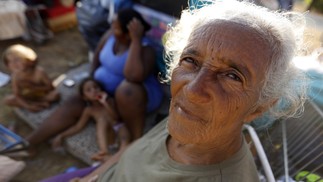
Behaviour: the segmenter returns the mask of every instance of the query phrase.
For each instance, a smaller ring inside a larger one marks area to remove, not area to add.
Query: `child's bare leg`
[[[29,105],[27,109],[31,111],[33,111],[37,112],[45,109],[48,108],[49,105],[47,103],[41,102],[29,102],[28,105]]]
[[[58,91],[54,90],[50,92],[45,96],[41,99],[33,102],[35,106],[36,106],[42,109],[46,109],[46,108],[50,107],[51,103],[58,101],[59,101],[60,97],[60,95]]]
[[[12,95],[7,95],[3,100],[4,103],[9,106],[14,107],[23,107],[25,106],[15,95],[11,94]]]
[[[18,100],[15,95],[11,94],[12,95],[5,96],[5,98],[3,100],[4,104],[5,104],[12,107],[23,107],[19,101],[18,103]]]
[[[107,145],[109,146],[115,144],[116,140],[116,136],[112,126],[109,124],[107,127]]]
[[[100,121],[102,122],[97,122],[96,126],[97,132],[97,137],[99,148],[102,151],[107,152],[108,150],[107,138],[108,134],[107,136],[107,131],[108,125],[106,121]]]
[[[97,160],[99,161],[103,159],[105,155],[109,155],[108,150],[108,136],[107,132],[108,124],[106,121],[97,121],[96,126],[97,138],[97,142],[99,146],[99,152],[91,156],[92,160]]]
[[[91,159],[95,161],[102,161],[106,160],[112,156],[112,155],[108,153],[103,151],[100,151],[96,153],[91,156]]]
[[[107,126],[107,131],[106,129],[107,135],[107,146],[114,145],[116,141],[116,136],[114,131],[111,125],[109,123]],[[108,159],[112,156],[109,150],[106,151],[108,152],[102,151],[100,150],[99,152],[93,155],[92,156],[92,160],[99,161],[104,161]]]
[[[33,112],[37,112],[43,109],[44,108],[39,106],[39,105],[27,102],[28,101],[23,101],[22,99],[18,99],[15,95],[11,94],[13,95],[9,95],[4,98],[3,102],[7,105],[12,107],[16,107],[26,109]]]
[[[38,102],[33,102],[33,104],[44,109],[48,108],[50,105],[50,103],[46,101],[36,101]]]

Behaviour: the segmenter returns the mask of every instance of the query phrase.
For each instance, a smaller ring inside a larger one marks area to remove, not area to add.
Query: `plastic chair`
[[[264,171],[266,177],[268,182],[274,182],[276,181],[271,167],[268,160],[266,153],[265,154],[264,149],[256,132],[252,126],[245,124],[244,126],[244,130],[248,131],[248,132],[253,143],[257,152],[257,154],[258,156]]]
[[[24,150],[28,147],[28,142],[18,135],[13,132],[7,128],[0,124],[0,154],[6,154],[15,152],[19,151]]]

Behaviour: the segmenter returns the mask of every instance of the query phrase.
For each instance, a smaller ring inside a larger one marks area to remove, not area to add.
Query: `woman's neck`
[[[127,49],[128,51],[131,41],[129,39],[123,38],[116,38],[116,39],[115,43],[113,47],[113,51],[117,56],[117,54],[121,54],[125,52]]]
[[[216,164],[225,160],[229,158],[235,154],[241,148],[242,142],[242,135],[238,135],[240,136],[233,137],[229,139],[222,139],[220,143],[208,144],[200,145],[202,144],[183,144],[170,136],[167,142],[167,146],[168,152],[171,158],[176,161],[183,164],[192,165],[205,165]]]

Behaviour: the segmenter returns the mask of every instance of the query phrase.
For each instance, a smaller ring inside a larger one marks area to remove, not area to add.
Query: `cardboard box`
[[[68,29],[76,26],[77,24],[77,20],[75,11],[74,11],[62,15],[49,18],[47,20],[48,27],[54,32],[56,32]]]

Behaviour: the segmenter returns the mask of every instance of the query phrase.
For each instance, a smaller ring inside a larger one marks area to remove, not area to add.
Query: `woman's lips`
[[[174,105],[178,113],[182,116],[188,119],[189,120],[191,120],[199,122],[206,123],[206,120],[203,119],[197,116],[190,111],[184,107],[177,103]]]

